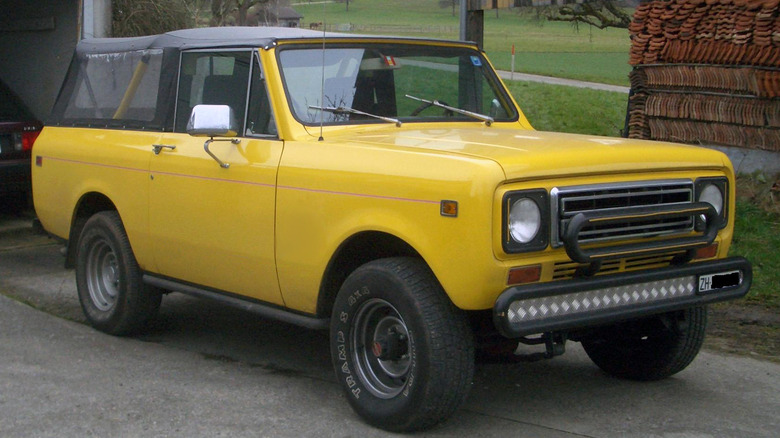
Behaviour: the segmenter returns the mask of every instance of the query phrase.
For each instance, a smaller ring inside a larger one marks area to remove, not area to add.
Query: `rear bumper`
[[[752,271],[749,261],[740,257],[697,263],[652,270],[575,279],[563,281],[517,286],[505,290],[498,298],[494,306],[494,322],[501,335],[511,338],[542,332],[576,329],[599,325],[743,297],[748,291],[752,282]]]

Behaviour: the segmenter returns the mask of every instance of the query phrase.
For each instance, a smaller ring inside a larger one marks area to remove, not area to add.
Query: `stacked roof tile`
[[[776,151],[780,151],[780,0],[655,0],[640,3],[629,27],[632,43],[629,63],[635,67],[630,76],[632,92],[629,104],[628,135],[633,138],[644,138],[692,143],[719,144]]]

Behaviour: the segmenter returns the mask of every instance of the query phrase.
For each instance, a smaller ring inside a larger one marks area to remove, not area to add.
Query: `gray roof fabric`
[[[369,36],[317,31],[297,28],[275,27],[260,27],[221,27],[186,29],[173,31],[159,35],[123,38],[94,38],[81,40],[78,44],[76,50],[78,54],[120,52],[158,48],[162,49],[171,48],[182,50],[205,48],[249,47],[263,47],[268,46],[279,40],[321,39],[324,34],[326,38],[391,38],[401,40],[431,41],[423,38]]]
[[[296,28],[268,27],[215,27],[211,28],[202,28],[178,30],[159,35],[123,38],[98,38],[84,39],[78,43],[77,52],[82,53],[102,53],[117,52],[155,48],[176,48],[180,50],[217,47],[262,47],[282,39],[323,38],[323,32]],[[325,33],[326,37],[341,36],[350,36],[343,34]]]

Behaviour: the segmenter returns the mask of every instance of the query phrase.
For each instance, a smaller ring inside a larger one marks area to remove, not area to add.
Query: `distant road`
[[[498,75],[504,80],[526,81],[543,83],[557,85],[569,86],[581,88],[587,88],[606,91],[617,92],[628,94],[630,90],[630,87],[621,86],[567,79],[515,72],[513,75],[510,71],[497,70]]]

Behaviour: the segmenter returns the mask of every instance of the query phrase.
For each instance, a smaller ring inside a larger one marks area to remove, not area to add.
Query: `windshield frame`
[[[402,50],[410,50],[415,48],[430,47],[434,52],[441,49],[453,52],[461,51],[472,59],[476,58],[482,73],[482,79],[491,88],[494,95],[502,101],[511,112],[507,117],[497,117],[494,123],[509,123],[518,122],[520,118],[520,111],[511,95],[497,75],[491,64],[480,50],[466,44],[449,43],[442,41],[427,41],[385,40],[377,38],[364,40],[356,39],[325,41],[325,50],[336,49],[357,49],[378,50],[390,47],[398,47]],[[282,59],[283,53],[289,50],[323,50],[323,43],[310,41],[303,42],[287,41],[276,47],[275,53],[278,72],[284,89],[286,102],[290,113],[296,121],[307,127],[318,126],[345,126],[367,124],[386,124],[387,122],[377,119],[369,118],[362,120],[320,121],[304,120],[295,109],[293,101],[293,93],[290,92]],[[394,115],[390,116],[399,119],[403,124],[412,123],[484,123],[476,119],[464,115],[431,117],[418,117]],[[427,95],[421,97],[437,99],[437,96]],[[320,84],[320,78],[318,74],[316,83]]]

